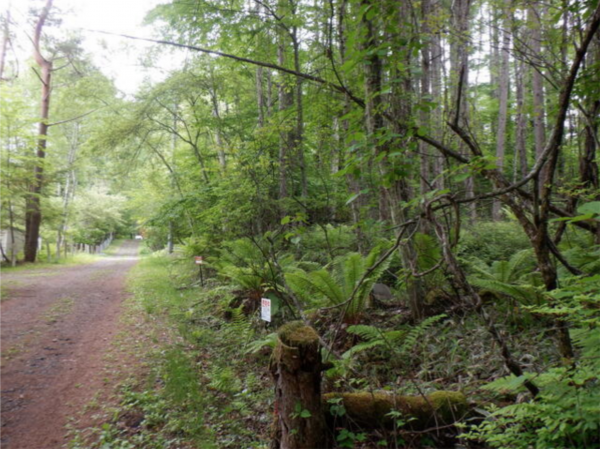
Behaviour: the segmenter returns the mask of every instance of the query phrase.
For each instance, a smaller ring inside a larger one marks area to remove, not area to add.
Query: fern
[[[331,271],[324,269],[313,271],[309,273],[299,269],[286,274],[286,280],[291,289],[306,302],[313,303],[324,300],[333,305],[342,304],[352,298],[347,308],[346,321],[354,323],[366,307],[368,298],[374,284],[388,267],[390,262],[389,258],[381,264],[366,277],[359,286],[359,283],[367,271],[376,263],[380,250],[376,247],[366,258],[357,253],[350,253],[345,256],[336,258],[333,263],[333,267]]]
[[[416,344],[418,339],[428,330],[435,324],[447,316],[444,314],[434,316],[430,317],[424,320],[415,327],[410,330],[404,339],[404,340],[400,349],[401,352],[407,352],[413,349]]]
[[[426,319],[410,330],[405,329],[388,331],[383,332],[377,327],[365,325],[356,325],[348,327],[347,332],[358,336],[364,341],[354,346],[344,353],[342,357],[346,359],[360,352],[379,346],[385,346],[389,349],[401,353],[405,353],[411,351],[417,343],[418,339],[430,328],[446,316],[445,314],[441,314]]]
[[[540,302],[541,297],[534,287],[525,283],[526,276],[529,276],[529,282],[531,282],[531,270],[532,260],[530,250],[524,250],[516,253],[508,261],[496,261],[488,265],[477,259],[471,262],[471,269],[477,273],[469,277],[469,281],[475,286],[483,290],[488,290],[495,293],[511,297],[524,305],[532,305]]]
[[[274,332],[261,339],[252,342],[248,344],[246,351],[247,354],[255,354],[261,350],[265,347],[275,348],[278,338],[278,333]]]
[[[239,307],[230,309],[231,313],[231,318],[229,322],[224,325],[224,333],[228,339],[239,342],[242,347],[245,347],[252,338],[254,334],[254,330],[250,321],[245,315],[243,311],[243,305]]]
[[[374,326],[366,325],[354,325],[347,328],[347,332],[359,336],[363,340],[368,341],[372,341],[381,338],[382,334],[380,329]]]
[[[441,252],[439,246],[434,238],[429,235],[421,233],[417,233],[414,237],[415,250],[417,254],[417,265],[420,271],[424,271],[432,268],[437,264],[441,257]]]
[[[509,296],[517,300],[520,304],[527,305],[539,304],[541,297],[539,293],[531,286],[525,285],[519,285],[511,284],[491,279],[472,279],[471,283],[475,286],[483,290],[487,290],[496,293]]]

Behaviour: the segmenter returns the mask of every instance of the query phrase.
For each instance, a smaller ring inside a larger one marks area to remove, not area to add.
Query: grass
[[[61,317],[70,313],[73,309],[75,302],[72,298],[68,297],[63,297],[58,299],[54,305],[44,314],[44,320],[48,323],[53,323],[57,321]]]
[[[245,353],[245,347],[254,334],[252,322],[242,316],[230,323],[222,319],[223,303],[229,303],[228,290],[221,287],[212,291],[190,286],[193,280],[183,265],[164,254],[146,256],[130,271],[129,288],[133,295],[128,304],[130,316],[144,323],[136,328],[139,335],[130,338],[145,341],[140,351],[145,351],[149,368],[140,376],[126,383],[120,390],[120,405],[116,408],[97,413],[107,417],[98,427],[74,433],[72,449],[111,447],[160,449],[169,448],[265,448],[271,419],[272,384],[267,370],[268,358],[258,359]]]
[[[52,260],[49,262],[41,250],[38,254],[38,260],[34,263],[23,263],[14,267],[7,265],[2,265],[2,273],[8,273],[20,272],[34,269],[44,269],[60,267],[68,267],[92,263],[102,259],[103,255],[112,255],[116,253],[124,240],[122,239],[115,239],[107,249],[101,254],[78,253]]]

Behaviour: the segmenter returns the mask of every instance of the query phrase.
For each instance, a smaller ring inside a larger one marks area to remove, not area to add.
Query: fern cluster
[[[358,253],[350,253],[342,257],[338,257],[334,260],[330,270],[324,269],[309,272],[299,269],[289,272],[285,276],[287,283],[296,295],[303,299],[306,303],[312,306],[337,305],[348,303],[345,318],[346,322],[355,323],[368,305],[369,296],[375,283],[388,267],[390,262],[389,258],[374,269],[369,275],[362,279],[366,272],[375,265],[381,252],[380,248],[375,248],[365,257]]]

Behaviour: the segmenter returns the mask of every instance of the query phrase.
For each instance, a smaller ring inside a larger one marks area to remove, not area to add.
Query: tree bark
[[[516,150],[514,166],[515,166],[514,175],[514,181],[516,181],[518,177],[522,178],[526,176],[528,169],[526,143],[526,131],[527,127],[526,120],[525,104],[524,83],[524,65],[521,60],[517,60],[515,66],[517,114],[516,115]],[[517,161],[519,168],[517,171]]]
[[[428,101],[432,101],[431,94],[431,52],[430,39],[431,33],[429,24],[431,12],[431,0],[422,0],[421,6],[422,20],[421,32],[424,40],[421,51],[421,66],[422,70],[421,79],[421,99]],[[430,150],[430,146],[420,140],[419,144],[420,158],[420,189],[422,196],[430,190],[431,157]],[[428,108],[423,108],[420,115],[421,128],[422,127],[431,131],[431,114]]]
[[[531,72],[533,103],[533,116],[535,149],[535,156],[537,160],[540,157],[544,149],[546,140],[545,119],[545,99],[543,81],[543,77],[540,72],[541,68],[537,67],[532,67]],[[542,50],[541,41],[542,40],[540,15],[542,8],[531,6],[528,8],[527,20],[529,24],[530,40],[529,48],[535,59],[539,58]],[[541,182],[545,177],[546,167],[540,173],[537,184],[538,192],[541,188]]]
[[[509,84],[509,75],[510,29],[510,10],[506,7],[504,14],[501,55],[498,96],[499,104],[496,148],[496,163],[499,171],[503,172],[504,167],[506,134],[508,110]],[[498,198],[493,201],[492,217],[495,222],[501,220],[501,202]]]
[[[290,126],[289,122],[285,116],[290,108],[293,106],[293,94],[291,93],[288,85],[289,81],[289,77],[282,75],[279,80],[278,91],[279,102],[278,109],[281,115],[282,127],[280,131],[279,154],[279,200],[285,200],[288,196],[288,167],[289,153],[293,152],[294,144],[294,133]],[[281,67],[285,65],[285,56],[284,33],[280,31],[279,35],[278,52],[278,63]],[[282,218],[286,213],[286,207],[282,203],[281,208],[281,212]]]
[[[10,38],[9,30],[10,18],[10,12],[11,11],[7,10],[5,18],[3,33],[3,37],[1,46],[0,51],[0,82],[5,80],[4,77],[4,73],[6,58],[7,49]]]
[[[457,35],[451,42],[451,85],[453,86],[452,105],[451,109],[452,113],[450,120],[464,128],[467,129],[469,125],[469,106],[468,101],[469,79],[469,53],[468,49],[469,39],[469,29],[471,0],[457,0],[453,2],[452,11],[452,19]],[[473,176],[469,176],[464,182],[464,187],[468,196],[473,196],[475,185]],[[474,203],[470,203],[468,206],[470,220],[473,222],[477,219],[477,211]],[[458,146],[461,154],[466,154],[468,151],[463,141],[459,141]]]
[[[74,195],[75,183],[75,171],[73,166],[75,161],[75,157],[79,144],[79,124],[75,122],[73,129],[73,134],[70,138],[70,145],[67,163],[67,170],[63,194],[63,206],[60,223],[57,232],[56,252],[57,258],[60,258],[61,246],[65,242],[65,235],[68,223],[69,209],[70,202]]]
[[[323,369],[321,358],[319,336],[312,328],[307,326],[302,321],[295,321],[282,326],[278,331],[279,339],[272,358],[270,369],[275,382],[275,415],[274,432],[271,449],[313,449],[326,447],[326,426],[321,396],[321,373]]]
[[[47,143],[49,110],[50,106],[52,62],[44,58],[41,52],[40,44],[41,34],[54,0],[48,0],[38,19],[35,29],[33,42],[34,46],[34,58],[41,71],[40,78],[42,82],[42,90],[40,118],[36,156],[36,163],[34,169],[34,176],[26,202],[26,225],[25,262],[35,262],[38,249],[38,242],[42,217],[40,197],[44,181],[44,162]]]

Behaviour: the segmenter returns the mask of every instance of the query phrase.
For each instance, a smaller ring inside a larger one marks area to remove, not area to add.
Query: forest
[[[600,3],[595,0],[172,0],[148,6],[144,22],[152,37],[135,34],[63,27],[62,1],[33,1],[29,10],[1,12],[0,99],[2,273],[28,268],[88,263],[83,254],[103,251],[112,240],[140,238],[140,259],[127,276],[129,319],[137,323],[122,345],[136,345],[141,367],[114,386],[118,400],[94,405],[95,424],[71,430],[68,448],[83,448],[594,448],[600,445],[600,46]],[[95,56],[102,48],[85,46],[91,37],[145,45],[136,57],[143,73],[162,72],[160,80],[147,76],[133,94],[122,92]],[[176,64],[162,67],[165,55],[175,55]]]

